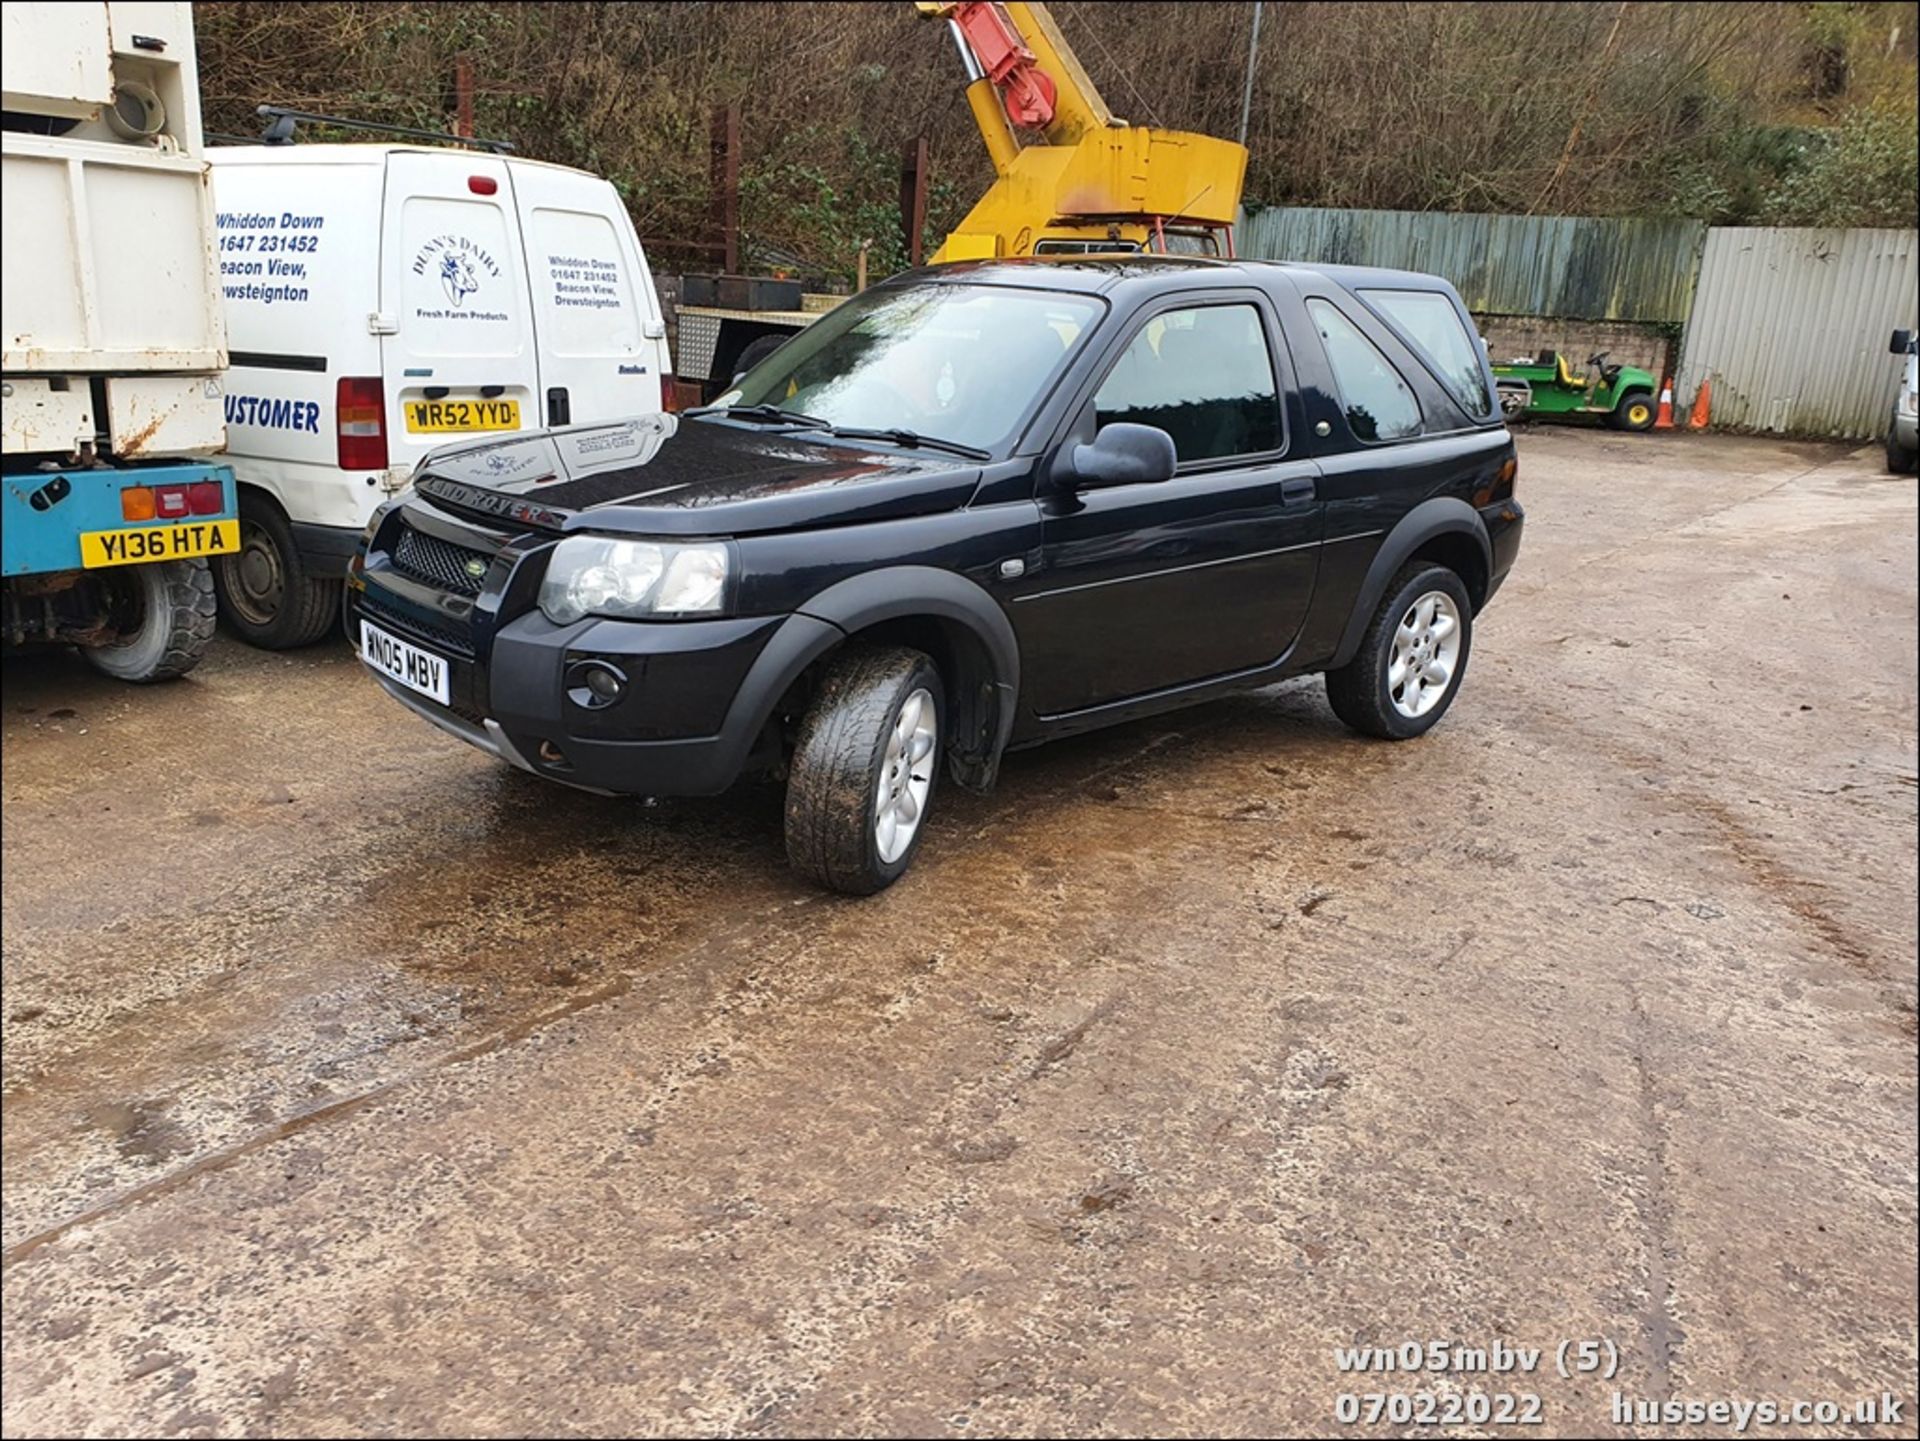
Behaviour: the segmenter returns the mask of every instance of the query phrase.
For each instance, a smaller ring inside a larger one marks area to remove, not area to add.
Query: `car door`
[[[1054,485],[1042,497],[1041,563],[1011,607],[1022,648],[1025,699],[1039,717],[1050,718],[1266,666],[1285,655],[1303,623],[1315,581],[1323,515],[1316,491],[1320,471],[1288,424],[1291,366],[1268,298],[1256,291],[1215,291],[1170,297],[1139,318],[1094,385],[1073,428],[1085,440],[1100,426],[1122,421],[1159,426],[1174,437],[1179,469],[1171,480],[1079,490]]]
[[[512,163],[509,167],[526,252],[543,414],[546,425],[597,422],[659,411],[667,360],[664,326],[659,323],[652,283],[630,223],[612,186],[598,177],[552,165]]]

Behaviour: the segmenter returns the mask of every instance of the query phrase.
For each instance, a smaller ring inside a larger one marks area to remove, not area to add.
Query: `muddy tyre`
[[[797,872],[827,888],[847,894],[868,896],[890,885],[909,867],[925,830],[924,820],[936,792],[945,722],[944,691],[939,673],[925,653],[902,647],[848,649],[830,663],[799,728],[785,799],[785,842],[790,863]]]
[[[233,630],[250,644],[272,651],[307,646],[327,635],[341,609],[343,586],[338,579],[317,579],[310,576],[298,550],[289,521],[276,502],[243,489],[239,505],[240,548],[235,554],[213,562],[221,613]]]
[[[1890,431],[1884,442],[1887,472],[1894,474],[1904,474],[1914,472],[1920,462],[1920,450],[1900,447]]]
[[[122,636],[118,642],[82,651],[93,667],[114,678],[135,683],[161,682],[186,674],[200,661],[215,631],[216,601],[211,573],[206,560],[183,560],[126,566],[105,580],[107,614]]]
[[[1347,726],[1365,735],[1392,740],[1410,740],[1433,728],[1451,705],[1463,679],[1471,648],[1472,606],[1466,587],[1452,570],[1430,562],[1414,561],[1395,574],[1349,665],[1325,674],[1326,693],[1333,711]]]
[[[1648,391],[1633,391],[1622,397],[1609,417],[1609,423],[1616,429],[1629,432],[1645,432],[1652,428],[1657,417],[1654,398]]]

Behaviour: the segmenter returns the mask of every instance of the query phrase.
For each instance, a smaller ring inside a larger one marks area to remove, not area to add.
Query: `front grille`
[[[363,614],[375,624],[400,636],[431,648],[449,652],[464,658],[473,656],[474,648],[471,638],[449,629],[423,622],[396,612],[378,600],[370,586],[362,595],[358,606]]]
[[[492,558],[488,554],[456,545],[421,531],[402,529],[392,552],[392,563],[395,569],[414,579],[452,593],[470,596],[479,595]]]

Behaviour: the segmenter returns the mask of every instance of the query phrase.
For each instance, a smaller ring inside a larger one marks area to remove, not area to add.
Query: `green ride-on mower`
[[[1615,428],[1628,431],[1650,431],[1656,419],[1657,383],[1653,375],[1635,367],[1607,364],[1608,351],[1589,357],[1585,378],[1574,375],[1563,353],[1543,350],[1535,359],[1493,364],[1502,412],[1509,421],[1524,418],[1588,415],[1602,416]]]

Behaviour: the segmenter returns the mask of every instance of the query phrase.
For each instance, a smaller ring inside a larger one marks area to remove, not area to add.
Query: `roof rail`
[[[297,124],[304,122],[405,137],[411,139],[476,149],[498,154],[512,152],[514,147],[507,141],[465,137],[444,132],[307,112],[283,107],[263,104],[256,108],[256,113],[269,121],[258,142],[268,145],[293,144]]]

